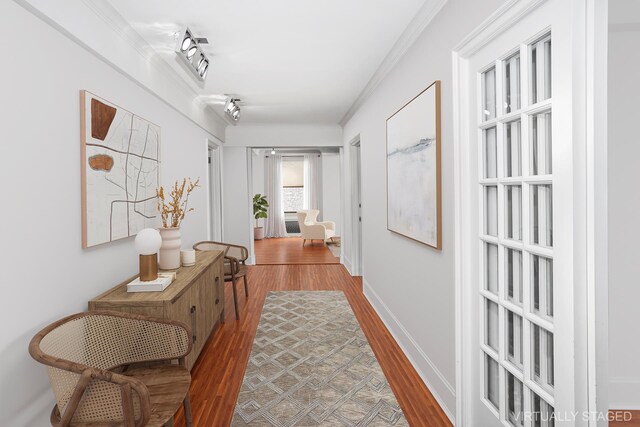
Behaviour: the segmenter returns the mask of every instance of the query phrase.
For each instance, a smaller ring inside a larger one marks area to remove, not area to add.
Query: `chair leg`
[[[246,273],[243,277],[244,281],[245,292],[245,296],[248,297],[249,295],[248,296],[248,291],[247,278]]]
[[[236,320],[239,320],[239,314],[237,296],[237,291],[236,289],[237,279],[234,278],[232,281],[232,285],[234,300],[235,312],[236,316]]]
[[[306,240],[307,239],[303,239],[303,248],[305,246]]]
[[[187,427],[192,427],[192,416],[191,409],[189,392],[187,392],[187,394],[183,402],[185,421]]]

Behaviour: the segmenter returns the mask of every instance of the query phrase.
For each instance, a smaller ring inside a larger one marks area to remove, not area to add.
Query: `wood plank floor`
[[[230,424],[262,308],[267,293],[272,290],[340,290],[344,291],[406,417],[411,426],[451,426],[450,422],[371,306],[363,295],[361,280],[350,276],[344,267],[339,265],[276,265],[252,266],[249,270],[249,298],[245,299],[244,294],[239,291],[240,321],[235,320],[230,282],[225,285],[226,323],[222,324],[211,336],[192,371],[191,399],[194,427],[225,427]],[[184,416],[181,409],[176,418],[176,427],[185,427]]]
[[[254,246],[256,258],[256,264],[261,265],[286,264],[337,264],[341,261],[333,255],[329,249],[325,245],[318,241],[314,241],[313,245],[308,241],[303,248],[303,239],[296,237],[289,237],[287,238],[273,238],[258,240],[254,242]]]
[[[640,411],[636,410],[632,411],[618,410],[610,410],[610,418],[609,427],[640,427]],[[631,413],[631,420],[625,421],[626,418],[625,413]]]

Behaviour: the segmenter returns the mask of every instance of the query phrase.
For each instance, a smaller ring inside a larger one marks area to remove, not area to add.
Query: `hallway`
[[[411,426],[450,426],[450,422],[384,325],[362,293],[362,284],[360,278],[351,277],[342,265],[282,265],[278,266],[251,266],[249,272],[249,299],[239,296],[240,320],[235,322],[230,282],[225,287],[226,323],[219,327],[210,338],[192,372],[191,398],[194,426],[226,426],[230,424],[250,351],[266,295],[269,291],[296,290],[318,291],[337,290],[344,291],[406,417]],[[185,425],[181,409],[175,422],[177,427]]]

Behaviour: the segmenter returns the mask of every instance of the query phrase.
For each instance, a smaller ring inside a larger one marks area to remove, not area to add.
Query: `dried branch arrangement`
[[[169,196],[170,200],[167,204],[165,197],[165,192],[162,186],[157,190],[158,205],[158,210],[161,214],[162,224],[163,228],[176,227],[180,226],[187,212],[195,210],[188,207],[189,196],[196,187],[199,187],[199,178],[193,182],[190,178],[184,178],[181,184],[178,179],[172,187]]]

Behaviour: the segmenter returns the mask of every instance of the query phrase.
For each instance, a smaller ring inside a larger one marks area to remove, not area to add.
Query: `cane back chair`
[[[202,241],[194,244],[193,249],[198,250],[215,250],[224,252],[224,270],[225,282],[232,282],[233,295],[234,299],[234,306],[237,320],[239,320],[239,313],[236,284],[241,277],[244,281],[245,297],[249,296],[248,292],[247,275],[248,269],[245,262],[248,258],[248,249],[243,246],[221,242],[207,241]]]
[[[172,424],[173,417],[182,403],[188,427],[192,425],[189,397],[190,374],[185,365],[185,357],[192,349],[191,334],[189,327],[179,322],[159,320],[149,317],[109,311],[92,311],[72,315],[47,326],[32,339],[28,350],[35,360],[48,366],[48,373],[57,404],[50,415],[53,426],[92,426],[159,427]]]

